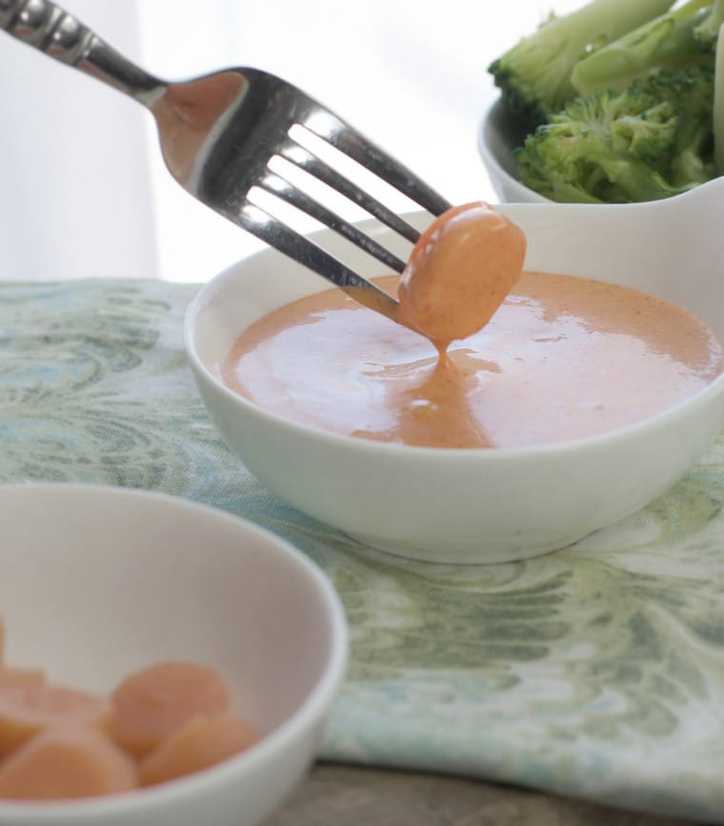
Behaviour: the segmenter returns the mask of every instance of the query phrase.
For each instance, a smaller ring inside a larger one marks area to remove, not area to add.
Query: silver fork
[[[322,105],[292,85],[266,72],[245,67],[228,69],[181,83],[167,83],[134,65],[67,12],[48,0],[0,0],[0,28],[30,46],[119,90],[145,106],[155,116],[164,160],[174,178],[190,193],[212,209],[330,281],[367,306],[393,319],[397,316],[397,302],[359,274],[272,215],[255,202],[255,188],[264,189],[339,233],[389,268],[401,273],[406,264],[389,250],[269,168],[272,158],[283,158],[328,185],[411,242],[415,244],[420,234],[408,223],[289,135],[294,126],[301,126],[361,164],[435,216],[451,206],[418,177]]]

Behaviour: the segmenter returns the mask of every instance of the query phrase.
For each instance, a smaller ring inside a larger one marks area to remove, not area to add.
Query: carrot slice
[[[121,683],[112,696],[111,734],[117,743],[136,757],[142,757],[157,747],[190,720],[200,715],[216,716],[228,710],[230,699],[228,689],[219,674],[213,669],[187,662],[168,662],[155,665],[131,676]]]
[[[46,675],[42,670],[30,669],[19,669],[6,666],[0,665],[0,688],[7,687],[41,686],[46,684]]]
[[[5,761],[0,768],[0,798],[14,800],[56,800],[92,797],[128,791],[138,786],[137,770],[133,760],[106,736],[91,729],[77,729],[61,727],[38,735]]]
[[[258,741],[258,737],[249,725],[234,715],[228,714],[216,717],[195,717],[164,741],[139,764],[141,785],[152,785],[169,781],[212,767],[246,750]]]
[[[81,725],[103,727],[108,723],[109,705],[107,701],[78,690],[46,684],[31,675],[18,678],[16,672],[16,679],[0,684],[0,757],[8,755],[39,733],[55,726],[72,723]]]

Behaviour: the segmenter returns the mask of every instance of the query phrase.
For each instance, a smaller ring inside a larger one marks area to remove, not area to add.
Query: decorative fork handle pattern
[[[19,40],[60,61],[96,78],[118,90],[124,92],[145,105],[149,105],[164,91],[166,84],[133,64],[105,42],[72,15],[48,0],[0,0],[0,28]]]

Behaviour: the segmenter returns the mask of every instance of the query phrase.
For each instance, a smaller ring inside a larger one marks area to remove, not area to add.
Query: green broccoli
[[[661,68],[680,66],[706,59],[701,41],[704,34],[701,29],[711,17],[713,0],[691,0],[683,5],[625,34],[617,40],[604,46],[579,62],[572,71],[571,81],[578,93],[588,95],[603,89],[623,89],[636,78]]]
[[[563,17],[553,17],[533,34],[523,39],[490,65],[488,70],[501,90],[509,108],[534,126],[545,121],[549,115],[560,110],[577,93],[571,82],[571,73],[575,65],[590,52],[616,39],[668,10],[675,0],[594,0],[583,8]]]
[[[710,179],[714,175],[712,121],[714,86],[714,66],[696,64],[684,69],[666,70],[636,81],[622,93],[606,90],[575,99],[528,138],[517,154],[520,178],[524,183],[552,200],[567,202],[614,203],[655,200],[678,194]]]
[[[713,153],[713,116],[715,77],[713,58],[705,64],[688,67],[685,71],[658,72],[649,77],[644,84],[646,92],[653,98],[668,101],[675,109],[677,116],[677,126],[670,167],[670,181],[677,188],[686,189],[714,178]]]
[[[694,35],[701,46],[706,49],[710,49],[715,48],[720,29],[724,22],[724,4],[723,0],[715,0],[709,12],[699,24],[694,28]]]

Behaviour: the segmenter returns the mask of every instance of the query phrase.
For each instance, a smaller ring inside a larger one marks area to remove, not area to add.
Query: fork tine
[[[303,125],[312,132],[352,158],[427,210],[434,216],[438,216],[450,208],[450,204],[412,172],[390,155],[367,139],[356,130],[328,111],[318,110],[305,118]]]
[[[364,279],[328,253],[303,236],[293,230],[250,201],[249,201],[231,218],[248,231],[289,257],[335,284],[358,302],[396,321],[399,305],[392,297],[370,282]]]
[[[367,212],[414,244],[419,239],[420,233],[395,213],[380,202],[353,183],[347,178],[323,162],[308,150],[291,139],[279,149],[279,154],[284,158],[315,177],[355,203]]]
[[[277,196],[339,233],[348,240],[378,260],[387,267],[402,273],[406,264],[399,258],[348,222],[294,186],[281,176],[275,173],[268,173],[256,183],[269,192]]]

